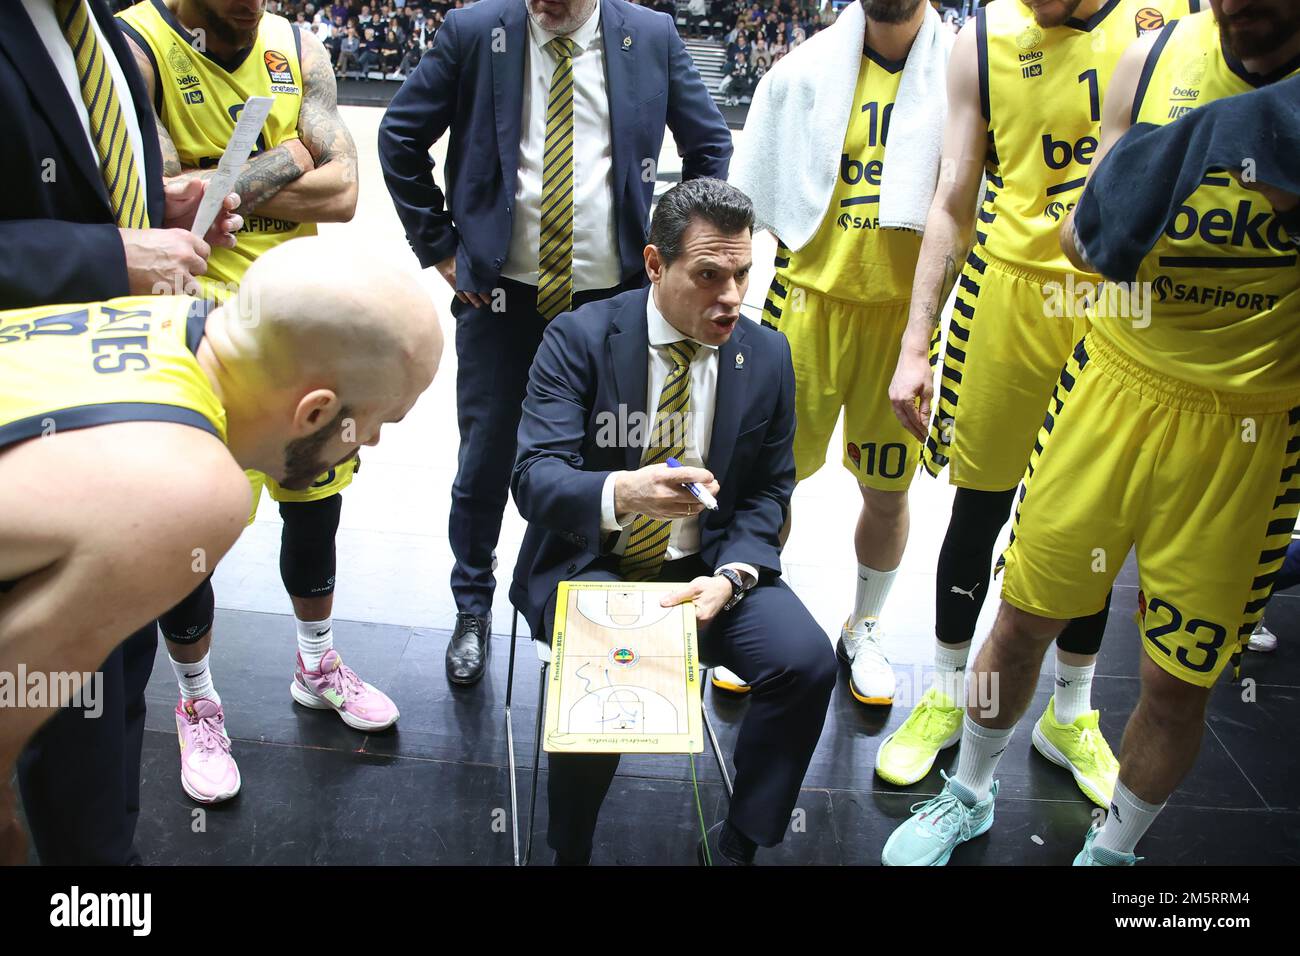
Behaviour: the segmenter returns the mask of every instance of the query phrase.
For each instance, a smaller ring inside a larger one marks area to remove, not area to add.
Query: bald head
[[[437,310],[415,273],[336,240],[308,236],[282,244],[262,255],[247,271],[237,294],[209,317],[205,338],[214,355],[219,389],[228,414],[231,450],[239,460],[241,451],[263,463],[242,465],[266,471],[287,487],[306,487],[315,477],[354,455],[359,444],[374,444],[383,423],[400,419],[432,381],[441,355],[442,342]],[[268,458],[282,459],[278,467],[267,467]]]

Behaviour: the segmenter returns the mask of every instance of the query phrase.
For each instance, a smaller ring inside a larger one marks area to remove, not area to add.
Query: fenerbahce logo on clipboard
[[[289,60],[284,54],[274,50],[267,50],[264,54],[264,62],[271,84],[270,89],[272,93],[300,94],[300,88],[295,84]]]

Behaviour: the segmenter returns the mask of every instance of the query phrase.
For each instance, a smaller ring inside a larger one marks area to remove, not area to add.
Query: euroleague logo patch
[[[271,82],[275,84],[293,84],[294,81],[288,58],[280,52],[268,49],[264,54],[264,62]]]
[[[856,443],[850,442],[847,445],[847,453],[856,468],[861,469],[861,452],[859,447]]]
[[[1161,29],[1166,25],[1165,17],[1162,11],[1151,7],[1144,7],[1135,13],[1135,23],[1138,35]]]

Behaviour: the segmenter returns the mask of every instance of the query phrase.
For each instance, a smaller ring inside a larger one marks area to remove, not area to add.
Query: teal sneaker
[[[1086,835],[1083,848],[1075,858],[1072,866],[1133,866],[1142,858],[1130,853],[1122,853],[1102,847],[1095,847],[1094,842],[1097,835],[1100,831],[1100,826],[1094,825]]]
[[[994,817],[993,811],[998,785],[995,780],[987,799],[976,803],[973,792],[941,771],[945,786],[938,796],[911,806],[913,815],[892,833],[882,851],[882,863],[887,866],[941,866],[947,864],[956,846],[988,831],[992,825]]]

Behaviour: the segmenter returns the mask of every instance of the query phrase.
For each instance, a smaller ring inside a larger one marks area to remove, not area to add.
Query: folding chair
[[[511,639],[505,703],[505,718],[509,764],[513,862],[517,866],[526,866],[530,860],[534,833],[535,815],[546,692],[547,672],[551,662],[551,649],[547,642],[531,638],[540,665],[529,812],[526,839],[522,852],[520,844],[516,761],[511,710],[519,612],[515,609],[512,616]],[[701,702],[702,722],[729,800],[733,797],[733,784],[716,734],[702,696]],[[701,688],[707,684],[709,664],[701,660],[700,665]]]

